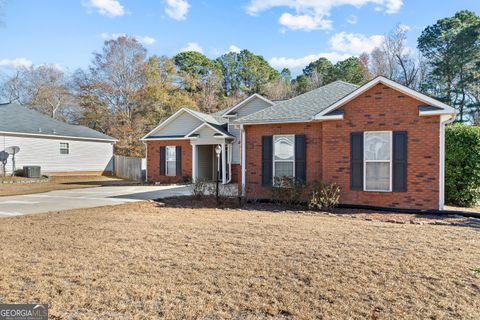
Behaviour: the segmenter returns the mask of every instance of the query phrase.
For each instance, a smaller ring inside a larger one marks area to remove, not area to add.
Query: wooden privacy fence
[[[142,158],[128,157],[121,156],[115,155],[114,158],[114,170],[115,176],[120,178],[138,181],[143,181],[142,172]]]

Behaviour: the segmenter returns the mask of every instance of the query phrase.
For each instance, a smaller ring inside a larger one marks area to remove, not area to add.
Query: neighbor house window
[[[392,191],[392,132],[388,131],[379,131],[377,132],[365,132],[364,135],[364,191]]]
[[[69,154],[69,143],[60,143],[60,154]]]
[[[273,177],[295,177],[294,167],[295,157],[294,151],[295,137],[294,135],[277,135],[273,137]]]
[[[176,176],[176,147],[174,146],[167,146],[166,149],[166,175],[169,176]]]

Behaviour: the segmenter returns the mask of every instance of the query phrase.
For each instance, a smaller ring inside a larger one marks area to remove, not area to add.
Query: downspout
[[[443,122],[441,118],[440,127],[440,182],[440,189],[439,206],[439,210],[444,210],[445,198],[445,128],[446,124],[452,123],[455,119],[455,115],[453,116],[452,116],[448,119],[444,121]]]
[[[246,153],[245,132],[243,123],[240,127],[241,133],[241,155],[242,153],[241,160],[241,191],[242,197],[246,197]]]
[[[148,146],[146,142],[144,141],[142,141],[145,147],[145,157],[146,161],[145,168],[145,183],[148,183]]]

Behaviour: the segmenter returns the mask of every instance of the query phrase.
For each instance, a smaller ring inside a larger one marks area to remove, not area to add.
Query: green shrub
[[[316,181],[311,185],[311,194],[309,202],[309,208],[312,209],[317,210],[329,208],[333,208],[339,204],[340,196],[340,188],[337,184],[333,183],[327,183]]]
[[[272,191],[272,198],[275,202],[284,204],[288,205],[292,205],[299,204],[302,200],[304,193],[305,189],[305,185],[296,178],[288,177],[275,177],[273,186]]]
[[[454,124],[446,127],[445,138],[445,199],[446,203],[465,207],[470,207],[476,205],[480,199],[480,127],[470,126],[462,124]]]

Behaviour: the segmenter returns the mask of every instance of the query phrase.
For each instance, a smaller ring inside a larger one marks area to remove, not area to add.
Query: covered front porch
[[[217,179],[223,184],[227,184],[231,182],[232,178],[232,145],[236,138],[219,128],[206,123],[204,125],[196,129],[188,135],[192,148],[192,181],[196,181],[200,179],[206,181],[217,181]]]

